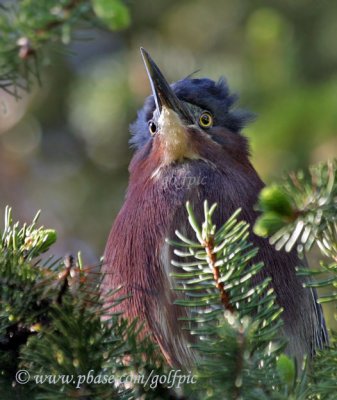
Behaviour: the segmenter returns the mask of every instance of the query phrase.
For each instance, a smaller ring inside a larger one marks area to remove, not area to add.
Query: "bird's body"
[[[193,233],[187,223],[185,204],[189,199],[200,222],[203,217],[202,202],[217,203],[218,207],[213,220],[219,229],[235,210],[242,208],[241,218],[253,225],[257,215],[253,208],[263,184],[250,162],[247,139],[239,133],[248,115],[230,110],[235,98],[229,94],[225,81],[214,82],[208,79],[186,79],[178,82],[169,89],[149,56],[145,52],[145,59],[152,81],[154,96],[149,98],[133,127],[133,143],[138,148],[129,167],[130,175],[129,186],[124,204],[112,228],[105,251],[103,290],[110,290],[122,285],[122,293],[132,295],[118,306],[127,318],[137,318],[145,324],[144,328],[159,344],[168,362],[174,366],[189,366],[194,357],[188,345],[190,339],[185,331],[181,328],[179,318],[186,316],[186,309],[173,304],[177,297],[170,274],[173,252],[164,239],[173,238],[175,229],[193,238]],[[305,354],[311,354],[316,346],[322,346],[326,334],[321,310],[315,301],[313,292],[304,288],[294,269],[301,263],[294,252],[276,251],[266,240],[251,234],[250,240],[260,249],[257,258],[265,263],[265,267],[256,280],[271,276],[278,303],[283,307],[284,330],[289,341],[288,352],[300,359]],[[207,127],[210,115],[213,123]]]

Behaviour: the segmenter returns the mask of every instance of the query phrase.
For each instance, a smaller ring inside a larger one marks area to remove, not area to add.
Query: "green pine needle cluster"
[[[277,388],[287,385],[278,371],[277,360],[286,342],[281,337],[282,322],[280,316],[282,311],[275,302],[275,295],[269,287],[270,279],[253,284],[253,281],[264,266],[261,262],[254,263],[254,259],[258,252],[249,241],[249,225],[243,221],[238,221],[239,209],[218,231],[211,219],[217,205],[208,208],[207,200],[204,205],[205,220],[200,227],[194,215],[191,205],[187,203],[188,219],[196,235],[195,241],[185,237],[178,230],[176,234],[181,242],[169,241],[173,245],[180,248],[174,252],[180,258],[171,262],[178,271],[173,273],[178,290],[184,293],[185,298],[176,302],[182,306],[187,307],[191,316],[186,320],[187,327],[197,338],[194,346],[198,355],[198,384],[195,388],[198,392],[199,398],[216,399],[222,398],[241,399],[283,398],[273,396]],[[289,361],[291,373],[295,380],[294,362],[283,355]]]
[[[21,225],[12,221],[11,209],[7,208],[0,246],[0,398],[12,399],[26,399],[29,392],[32,399],[104,399],[108,398],[129,399],[148,394],[147,398],[152,399],[160,393],[161,398],[168,398],[170,390],[161,384],[150,387],[151,381],[145,386],[148,375],[161,375],[167,372],[158,350],[147,338],[139,339],[139,333],[142,327],[138,321],[124,321],[122,316],[104,308],[99,289],[102,276],[98,267],[83,267],[71,257],[67,257],[63,260],[57,260],[43,255],[56,240],[56,231],[36,226],[38,214],[30,224]],[[20,385],[16,380],[16,373],[22,370],[29,371],[30,377],[25,385]],[[133,375],[139,376],[143,379],[128,384],[127,380]],[[125,298],[118,298],[118,287],[112,295],[117,295],[116,305]]]
[[[336,200],[337,194],[337,159],[311,167],[309,171],[300,171],[291,175],[280,185],[274,184],[263,189],[260,195],[258,208],[262,213],[254,228],[256,234],[266,237],[271,236],[270,241],[279,249],[284,247],[287,252],[297,245],[298,252],[309,251],[316,242],[323,251],[325,247],[328,254],[336,240],[337,206]]]
[[[300,254],[307,253],[315,244],[320,251],[321,259],[320,266],[312,269],[298,268],[298,274],[311,277],[311,282],[306,286],[321,289],[323,294],[319,298],[318,303],[329,303],[335,320],[337,315],[337,175],[337,159],[325,163],[321,163],[312,167],[308,171],[290,175],[281,185],[274,185],[261,192],[259,203],[259,209],[263,212],[255,227],[255,232],[264,235],[264,230],[271,236],[270,241],[275,244],[278,249],[284,247],[288,252],[295,244]],[[337,385],[337,334],[333,329],[330,334],[330,346],[316,354],[309,373],[309,379],[304,391],[306,399],[325,399],[332,400],[336,399]],[[278,228],[274,230],[274,225],[268,223],[268,214],[277,210],[278,218],[283,221]],[[282,199],[280,200],[278,192],[282,192]],[[288,204],[285,208],[284,203]]]
[[[12,221],[11,211],[8,207],[5,212],[5,225],[1,236],[0,251],[0,279],[1,283],[0,296],[1,305],[0,316],[0,369],[9,373],[16,370],[19,347],[23,344],[34,330],[34,326],[40,324],[41,316],[50,304],[48,298],[55,292],[53,284],[57,271],[51,261],[48,270],[43,267],[39,268],[35,267],[35,260],[55,242],[56,234],[54,230],[40,228],[36,228],[37,216],[29,226],[25,224],[22,227]]]
[[[8,0],[0,4],[0,88],[15,96],[20,98],[20,89],[29,90],[35,82],[41,82],[41,70],[49,61],[49,52],[51,48],[59,52],[62,45],[66,45],[73,39],[73,31],[81,24],[87,26],[103,26],[113,30],[126,28],[129,24],[130,18],[128,10],[122,0],[45,0],[41,1],[31,0],[14,1]]]

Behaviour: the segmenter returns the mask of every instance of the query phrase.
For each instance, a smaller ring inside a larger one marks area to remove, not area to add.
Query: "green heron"
[[[122,293],[130,296],[117,307],[128,318],[138,317],[144,324],[144,328],[159,345],[169,364],[173,366],[187,366],[193,364],[194,356],[189,346],[190,337],[182,327],[181,317],[186,317],[187,309],[174,304],[177,297],[172,279],[170,261],[173,257],[173,251],[167,244],[164,238],[173,238],[176,229],[188,236],[193,234],[186,220],[185,204],[187,200],[191,202],[200,221],[203,217],[203,202],[207,199],[210,204],[219,204],[213,219],[219,228],[240,206],[242,218],[253,226],[258,213],[253,209],[260,191],[264,185],[250,161],[248,141],[240,132],[252,115],[241,110],[232,109],[237,97],[231,94],[224,79],[217,82],[209,79],[193,79],[189,77],[170,85],[145,49],[140,49],[152,89],[152,96],[148,97],[135,122],[131,126],[131,143],[136,150],[129,167],[130,177],[125,201],[113,225],[105,250],[103,270],[103,292],[122,286]],[[257,280],[271,277],[278,303],[283,308],[284,332],[288,340],[287,352],[301,361],[304,354],[311,354],[328,340],[321,307],[317,304],[314,290],[303,288],[303,280],[295,274],[295,267],[301,263],[295,252],[276,251],[267,240],[256,236],[250,231],[250,240],[260,249],[257,257],[266,265]],[[106,305],[111,304],[111,299],[106,298]]]

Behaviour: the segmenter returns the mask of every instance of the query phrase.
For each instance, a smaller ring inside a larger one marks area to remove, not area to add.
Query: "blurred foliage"
[[[126,28],[130,23],[130,18],[128,10],[126,6],[119,0],[92,0],[93,9],[98,17],[105,23],[107,27],[113,30],[118,29]]]

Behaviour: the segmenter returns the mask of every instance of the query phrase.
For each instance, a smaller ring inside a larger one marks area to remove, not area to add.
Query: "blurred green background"
[[[128,147],[128,125],[136,118],[136,111],[150,91],[139,51],[139,46],[145,46],[171,82],[198,70],[197,76],[216,79],[225,75],[232,90],[240,95],[239,106],[257,113],[257,120],[244,130],[251,142],[253,163],[262,177],[267,183],[289,171],[336,156],[337,150],[337,2],[303,0],[243,1],[226,0],[194,1],[145,0],[128,2],[132,20],[129,29],[116,33],[95,29],[78,29],[71,45],[66,50],[52,49],[51,63],[44,68],[43,86],[19,102],[2,92],[0,96],[0,210],[2,215],[6,203],[14,207],[14,217],[23,221],[29,221],[38,209],[42,209],[41,224],[58,230],[59,238],[55,251],[58,256],[81,251],[86,262],[97,263],[103,252],[106,239],[112,223],[122,203],[128,179],[127,167],[132,153]]]

